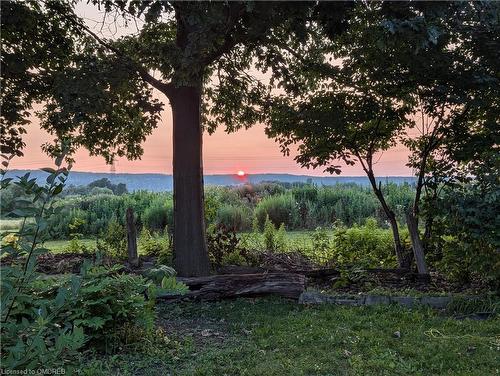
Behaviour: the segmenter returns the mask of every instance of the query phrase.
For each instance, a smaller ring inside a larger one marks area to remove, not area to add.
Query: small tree
[[[296,100],[283,96],[276,98],[270,112],[268,134],[281,142],[283,152],[288,153],[290,145],[299,142],[297,160],[301,165],[309,167],[327,166],[326,171],[340,174],[341,166],[334,163],[340,160],[349,165],[359,162],[392,227],[396,254],[401,267],[410,267],[410,256],[404,253],[399,237],[398,225],[393,211],[386,201],[381,183],[377,182],[374,167],[381,153],[393,146],[402,138],[413,152],[410,163],[417,171],[416,195],[410,215],[414,245],[420,241],[416,225],[420,202],[428,171],[436,166],[433,155],[439,150],[447,134],[464,122],[472,107],[483,114],[489,103],[478,104],[478,96],[488,95],[492,104],[492,73],[482,67],[475,67],[472,63],[479,56],[470,45],[474,35],[481,32],[481,22],[492,11],[488,4],[484,7],[467,4],[415,4],[402,8],[398,3],[358,5],[351,16],[351,26],[342,38],[328,39],[324,48],[324,63],[312,65],[306,61],[295,74],[309,77],[310,86]],[[416,137],[412,134],[417,125],[416,115],[422,116],[421,135]]]

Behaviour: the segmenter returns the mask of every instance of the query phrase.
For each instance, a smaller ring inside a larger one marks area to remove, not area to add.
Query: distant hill
[[[334,176],[322,177],[303,175],[281,174],[257,174],[247,175],[243,178],[236,175],[205,175],[204,179],[205,185],[218,185],[225,186],[238,185],[246,182],[253,183],[257,183],[265,181],[275,181],[291,183],[298,182],[310,182],[320,186],[323,185],[334,185],[340,183],[353,183],[364,186],[368,186],[369,182],[366,177],[348,176]],[[114,184],[125,183],[129,191],[142,190],[157,191],[168,191],[172,190],[172,175],[150,173],[142,174],[120,173],[106,173],[78,172],[74,171],[69,174],[68,185],[86,185],[98,179],[107,178]],[[29,171],[32,177],[36,177],[41,183],[46,178],[47,174],[39,170],[12,170],[7,173],[7,177],[14,177],[23,175]],[[415,182],[415,177],[395,176],[389,176],[379,179],[383,182],[393,182],[397,184],[409,183],[411,184]]]

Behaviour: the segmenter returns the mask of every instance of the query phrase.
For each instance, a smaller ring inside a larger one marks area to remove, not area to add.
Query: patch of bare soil
[[[358,270],[354,269],[333,277],[328,280],[317,281],[311,281],[316,287],[344,294],[355,294],[367,292],[376,289],[383,289],[399,291],[404,290],[413,290],[425,293],[442,293],[446,292],[451,293],[472,293],[474,294],[490,290],[489,287],[478,281],[474,281],[466,284],[453,283],[438,273],[434,272],[430,272],[430,281],[422,280],[417,273],[403,271],[396,269],[374,269]]]
[[[37,271],[48,275],[52,275],[70,273],[79,273],[82,265],[85,260],[94,261],[96,260],[96,256],[92,254],[72,253],[60,253],[56,254],[52,253],[44,253],[46,254],[39,255],[37,261]],[[101,264],[108,265],[112,265],[118,263],[118,261],[108,257],[101,258]],[[12,264],[13,261],[12,257],[4,257],[1,261],[2,264],[7,265]],[[24,262],[24,259],[16,259],[15,262]]]
[[[157,325],[163,327],[168,335],[172,335],[182,340],[192,340],[195,346],[198,347],[204,346],[210,344],[222,344],[229,338],[228,329],[228,324],[224,319],[218,320],[212,318],[208,318],[204,316],[194,317],[176,316],[159,314],[159,318],[157,321]]]

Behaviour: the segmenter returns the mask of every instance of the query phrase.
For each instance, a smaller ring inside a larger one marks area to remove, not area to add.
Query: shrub
[[[208,225],[214,222],[218,211],[222,204],[220,199],[220,195],[218,187],[212,187],[205,189],[204,208],[205,220]]]
[[[12,234],[8,234],[11,239],[2,239],[2,255],[11,258],[10,263],[2,263],[0,271],[1,279],[1,331],[2,343],[1,360],[2,370],[19,370],[23,372],[41,367],[47,368],[64,366],[68,369],[67,364],[77,358],[79,349],[84,345],[85,339],[82,328],[72,324],[68,325],[63,320],[66,309],[72,302],[79,289],[78,283],[72,283],[72,289],[64,289],[50,286],[52,293],[49,297],[42,297],[34,290],[37,285],[46,286],[52,282],[41,278],[40,274],[36,272],[36,258],[47,250],[39,246],[48,236],[47,225],[48,221],[56,211],[53,205],[55,197],[60,194],[67,178],[68,170],[61,167],[63,156],[56,158],[56,169],[43,169],[49,173],[44,186],[37,185],[35,178],[31,179],[29,173],[20,178],[15,184],[24,194],[17,200],[15,209],[8,214],[22,219],[25,224]],[[2,191],[11,185],[12,179],[4,177],[6,171],[2,169],[0,183]],[[2,155],[7,161],[1,162],[4,166],[8,165],[9,158]],[[27,222],[26,218],[34,218],[33,222]],[[29,201],[23,198],[34,195]]]
[[[108,223],[107,228],[105,232],[101,234],[101,238],[97,242],[97,246],[98,250],[111,257],[119,259],[123,259],[127,258],[127,236],[125,228],[114,218]]]
[[[91,254],[95,252],[95,250],[91,248],[86,246],[79,238],[74,238],[69,241],[69,242],[64,248],[64,252],[69,253],[74,253]]]
[[[276,228],[272,221],[267,216],[264,225],[264,232],[263,230],[264,244],[266,249],[275,252],[284,252],[286,249],[286,232],[285,227],[283,223],[282,223],[277,231]]]
[[[379,228],[375,219],[369,219],[364,226],[355,226],[351,228],[338,228],[334,231],[333,248],[333,262],[338,265],[343,266],[356,265],[364,267],[396,267],[396,261],[393,246],[393,240],[391,231]]]
[[[446,188],[443,194],[434,201],[427,204],[426,211],[434,219],[433,236],[434,247],[441,250],[442,258],[435,266],[456,281],[466,283],[475,280],[489,285],[494,289],[500,287],[500,231],[498,231],[500,224],[500,187],[498,176],[493,169],[489,169],[485,172],[478,170],[474,181],[452,185]],[[498,165],[498,158],[494,161]]]
[[[230,265],[245,265],[247,264],[247,260],[241,255],[239,249],[234,251],[223,255],[221,262],[222,267],[223,266]]]
[[[238,265],[244,265],[242,264],[253,265],[257,260],[256,255],[244,248],[240,242],[236,232],[221,225],[222,226],[210,226],[207,232],[207,242],[209,257],[212,265],[216,268],[229,264]]]
[[[251,224],[250,223],[251,214],[250,210],[244,207],[240,206],[224,205],[219,208],[216,215],[215,221],[216,225],[221,226],[237,231],[241,231],[250,229]]]
[[[82,327],[92,346],[107,352],[114,351],[120,344],[133,342],[132,338],[124,338],[121,328],[126,327],[135,327],[138,331],[143,333],[152,331],[154,322],[154,301],[146,294],[151,291],[152,285],[144,277],[119,273],[121,267],[115,267],[110,269],[103,267],[93,267],[82,280],[79,294],[68,311],[68,321],[75,325]]]
[[[144,227],[141,232],[139,238],[139,250],[144,254],[149,256],[153,256],[157,257],[157,261],[159,264],[170,265],[172,264],[172,243],[169,235],[167,230],[164,231],[164,234],[155,233],[151,234],[151,233],[148,229]]]
[[[151,231],[163,231],[167,227],[173,230],[173,205],[172,201],[166,201],[162,202],[158,201],[153,201],[151,206],[145,209],[142,219],[143,224]]]
[[[208,229],[207,234],[207,244],[209,256],[212,265],[217,268],[223,265],[223,257],[237,250],[239,246],[239,240],[234,230],[226,228],[226,227],[222,225],[220,226],[213,226]]]
[[[256,207],[254,213],[259,225],[259,229],[263,229],[267,216],[273,222],[275,226],[280,226],[282,222],[289,228],[294,228],[295,224],[298,223],[298,216],[297,207],[292,195],[290,194],[279,194],[281,195],[272,196],[264,198]]]
[[[173,277],[176,275],[176,271],[171,267],[163,265],[159,265],[149,270],[147,274],[147,277],[152,280],[155,284],[160,285],[162,281],[165,277]]]
[[[321,227],[317,227],[314,232],[311,236],[312,247],[312,251],[314,255],[316,260],[322,262],[327,262],[331,259],[332,255],[332,246],[330,237],[328,233],[325,229]]]
[[[274,239],[274,248],[273,250],[277,252],[285,252],[286,250],[286,232],[284,223],[281,223],[280,227],[278,229],[275,234]]]
[[[442,258],[435,263],[436,268],[453,281],[461,283],[469,283],[475,281],[488,282],[493,289],[500,285],[500,255],[498,251],[485,242],[479,242],[463,241],[459,237],[449,236],[443,236],[441,244]]]

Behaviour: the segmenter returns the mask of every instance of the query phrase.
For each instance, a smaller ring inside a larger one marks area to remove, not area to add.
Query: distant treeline
[[[204,180],[206,185],[225,186],[231,186],[240,185],[243,183],[258,184],[266,181],[275,181],[285,183],[307,183],[330,186],[340,183],[354,183],[364,186],[368,186],[369,182],[366,177],[348,176],[334,176],[318,177],[303,175],[279,174],[251,174],[247,175],[243,178],[230,174],[223,175],[205,175]],[[102,173],[82,172],[72,171],[68,179],[68,185],[72,185],[76,187],[82,186],[86,186],[95,181],[101,179],[106,178],[113,184],[126,184],[129,191],[146,190],[155,192],[172,191],[172,175],[150,173],[144,174],[110,173]],[[21,176],[30,171],[30,176],[38,179],[39,183],[43,183],[48,175],[44,172],[39,170],[12,170],[7,172],[7,177],[12,177]],[[393,176],[379,178],[382,184],[389,183],[402,184],[406,183],[411,184],[415,182],[415,177]]]
[[[267,182],[258,184],[245,184],[233,187],[209,186],[205,188],[205,212],[207,225],[222,225],[237,231],[262,230],[267,216],[278,227],[283,223],[287,230],[310,230],[320,227],[331,227],[336,221],[348,226],[364,223],[370,217],[375,218],[381,226],[385,226],[386,219],[377,201],[370,188],[353,184],[339,184],[332,186],[318,186],[306,183],[293,183]],[[82,187],[69,187],[64,195],[56,204],[60,209],[49,221],[55,238],[68,238],[77,233],[86,236],[98,236],[112,222],[123,224],[126,208],[132,207],[136,214],[139,229],[144,227],[151,231],[161,232],[173,228],[173,201],[171,192],[161,192],[140,191],[128,193],[126,187],[113,184],[104,179]],[[404,222],[405,209],[409,207],[414,196],[412,185],[388,183],[383,185],[388,201],[395,210],[399,221]],[[5,210],[16,192],[5,192],[2,204]]]

